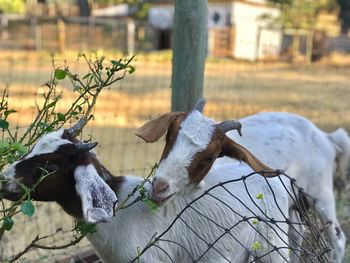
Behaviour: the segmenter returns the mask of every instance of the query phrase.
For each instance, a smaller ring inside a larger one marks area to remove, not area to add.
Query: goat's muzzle
[[[12,182],[7,182],[9,183],[5,183],[1,186],[0,193],[0,199],[4,198],[4,199],[12,201],[18,201],[23,195],[23,194],[18,187],[14,187]]]
[[[152,199],[157,205],[161,206],[165,204],[174,196],[175,192],[171,193],[170,192],[170,186],[168,182],[167,181],[160,178],[154,178],[154,179],[152,183]]]

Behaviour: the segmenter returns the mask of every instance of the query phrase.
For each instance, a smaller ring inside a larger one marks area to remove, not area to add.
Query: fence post
[[[132,18],[127,18],[126,22],[127,24],[127,52],[129,55],[135,53],[135,28],[136,28],[134,19]]]
[[[64,52],[65,48],[65,42],[66,36],[65,27],[65,23],[60,17],[57,22],[58,38],[58,50],[60,53]]]
[[[42,49],[42,26],[38,20],[35,27],[35,47],[36,51],[41,51]]]
[[[306,59],[307,63],[311,63],[312,62],[313,48],[313,44],[314,32],[311,30],[307,33],[306,38],[307,36],[306,49]]]
[[[0,13],[0,31],[1,39],[4,40],[8,39],[8,20],[7,16],[2,13]]]
[[[192,108],[196,101],[203,96],[203,86],[205,59],[207,54],[207,14],[208,16],[207,0],[175,0],[175,9],[173,33],[173,56],[172,79],[172,111],[187,111]]]

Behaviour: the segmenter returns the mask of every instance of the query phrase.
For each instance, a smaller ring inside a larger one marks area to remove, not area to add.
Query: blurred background
[[[132,174],[146,176],[160,157],[163,141],[153,144],[144,144],[133,135],[136,129],[149,119],[171,110],[172,39],[173,33],[174,1],[162,0],[0,0],[0,91],[7,89],[9,93],[9,106],[19,112],[11,117],[14,128],[20,130],[25,128],[35,116],[35,105],[42,100],[43,84],[51,78],[53,57],[57,66],[69,66],[70,70],[82,74],[88,70],[85,62],[76,58],[79,52],[89,53],[94,52],[112,59],[136,55],[134,62],[136,72],[102,92],[94,111],[94,118],[84,133],[99,142],[97,152],[103,164],[115,175]],[[208,102],[205,114],[217,120],[235,119],[262,111],[286,111],[300,114],[310,119],[325,131],[332,131],[339,127],[350,129],[350,36],[350,0],[208,0],[208,19],[207,58],[205,66],[204,95]],[[56,205],[38,203],[34,218],[15,217],[15,227],[0,241],[0,258],[6,258],[16,254],[38,235],[57,233],[47,244],[61,244],[71,239],[70,229],[74,226],[73,220]],[[32,250],[24,258],[24,262],[60,262],[90,248],[86,239],[69,249],[54,251]],[[345,232],[350,235],[349,203],[339,196],[339,217]],[[68,107],[74,96],[70,83],[64,83],[59,87],[64,96],[60,107]],[[350,247],[346,259],[350,261]]]

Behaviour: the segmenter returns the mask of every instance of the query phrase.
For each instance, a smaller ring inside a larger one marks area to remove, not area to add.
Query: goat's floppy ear
[[[268,173],[263,173],[261,174],[267,177],[273,177],[279,174],[275,173],[274,172],[273,174],[274,170],[264,164],[255,157],[252,153],[242,146],[236,143],[225,135],[222,144],[222,152],[219,154],[222,156],[226,156],[237,159],[237,160],[242,161],[246,163],[256,172],[266,172]]]
[[[150,143],[156,142],[160,137],[166,133],[170,125],[175,118],[181,115],[185,115],[187,113],[181,112],[170,112],[172,113],[168,113],[161,115],[161,116],[146,123],[140,128],[139,128],[135,134],[136,135],[144,140],[145,142]]]
[[[116,205],[117,199],[116,195],[111,189],[101,178],[98,174],[95,168],[92,164],[87,165],[82,165],[77,167],[74,173],[74,177],[76,182],[75,188],[81,200],[82,206],[83,215],[86,222],[91,223],[109,222],[113,216],[114,206]]]

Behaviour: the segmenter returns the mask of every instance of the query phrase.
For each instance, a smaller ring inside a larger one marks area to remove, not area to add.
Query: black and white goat
[[[226,135],[219,130],[220,124],[200,114],[202,106],[197,110],[189,114],[179,113],[168,113],[145,124],[137,134],[149,143],[155,141],[167,131],[166,145],[153,181],[153,188],[154,200],[161,204],[165,205],[186,191],[193,191],[192,186],[212,180],[204,177],[217,158],[224,155],[241,160],[251,160],[250,164],[255,170],[259,170],[259,165],[246,149],[239,145],[233,150],[226,145],[232,145],[234,141],[253,151],[258,158],[271,167],[283,170],[290,176],[296,179],[298,184],[304,188],[305,192],[317,199],[314,207],[323,224],[332,223],[327,229],[328,236],[333,249],[332,262],[341,262],[343,258],[346,238],[340,227],[336,215],[333,191],[333,174],[336,170],[343,174],[347,172],[350,156],[350,139],[342,129],[327,135],[308,120],[300,116],[286,113],[264,113],[255,115],[239,120],[244,130],[244,136],[240,137],[233,131],[229,131]],[[299,234],[305,232],[301,224],[295,229],[291,229],[290,235],[294,240],[298,240],[296,248],[301,244],[303,237]],[[225,164],[233,162],[231,158],[223,158],[214,163],[213,170],[209,174],[214,177],[215,169]],[[293,221],[300,221],[298,212],[294,210],[291,203],[289,214]],[[299,256],[294,253],[291,257],[293,262],[298,261]]]
[[[18,200],[23,193],[18,185],[19,181],[28,187],[32,186],[38,181],[45,170],[48,174],[31,194],[33,199],[41,201],[57,201],[67,213],[76,218],[83,218],[88,222],[97,223],[97,233],[87,235],[91,243],[104,262],[130,262],[137,257],[139,250],[147,246],[155,235],[164,231],[173,222],[175,217],[195,198],[202,194],[205,188],[176,197],[171,207],[160,207],[158,212],[153,213],[145,203],[138,202],[124,209],[118,210],[114,218],[113,209],[117,201],[122,202],[144,179],[140,177],[134,176],[113,177],[97,159],[91,150],[97,143],[82,143],[76,139],[74,128],[53,132],[42,137],[28,154],[5,170],[4,175],[10,181],[1,188],[2,197],[12,200]],[[255,230],[241,215],[251,216],[255,214],[262,218],[266,218],[264,212],[277,221],[288,216],[288,195],[276,177],[271,179],[271,187],[258,187],[266,183],[262,176],[254,175],[246,179],[245,183],[252,197],[262,193],[266,206],[265,211],[259,210],[244,189],[243,180],[241,184],[233,183],[225,185],[229,191],[240,197],[244,202],[239,202],[221,187],[211,190],[211,195],[206,195],[192,204],[193,209],[187,209],[166,233],[149,249],[136,262],[192,262],[197,259],[201,262],[244,262],[256,256],[261,257],[261,262],[289,262],[288,238],[287,234],[288,226],[284,223],[275,223],[267,238]],[[249,174],[253,171],[245,164],[232,163],[217,168],[207,174],[207,168],[199,174],[192,173],[190,178],[176,178],[187,189],[187,184],[192,182],[197,185],[206,175],[206,187]],[[205,161],[205,166],[211,166],[216,157],[226,155],[242,159],[257,170],[269,169],[245,149],[224,136],[223,132],[218,130],[217,134],[220,138],[213,146],[224,141],[226,146],[209,153]],[[178,121],[185,119],[189,120],[201,114],[195,110],[187,116],[182,113]],[[160,181],[153,185],[156,191],[154,195],[156,201],[166,201],[158,198],[163,190],[155,187]],[[201,135],[189,139],[202,146]],[[253,250],[252,245],[257,241],[262,249]],[[232,128],[236,126],[225,122],[221,127],[227,131],[227,124]],[[137,198],[138,193],[127,201],[126,206]],[[264,256],[269,247],[272,251],[271,256]],[[151,191],[152,185],[147,182],[144,187]],[[208,139],[209,133],[204,133],[204,138]],[[170,168],[169,175],[175,176]],[[196,164],[201,168],[203,162]],[[183,155],[189,151],[184,149]],[[160,171],[165,172],[161,165]],[[273,201],[277,198],[278,205]],[[229,229],[236,223],[236,227]],[[199,132],[198,128],[191,126]],[[273,189],[274,195],[270,194]]]

